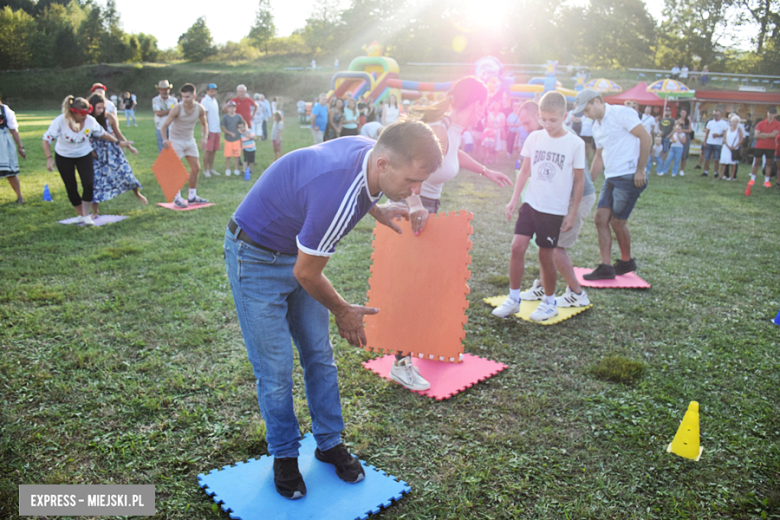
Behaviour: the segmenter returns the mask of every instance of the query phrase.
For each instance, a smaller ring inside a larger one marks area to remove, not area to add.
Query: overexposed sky
[[[123,28],[126,32],[151,34],[157,38],[161,49],[166,49],[176,46],[179,38],[199,17],[204,16],[215,43],[223,44],[229,41],[237,42],[248,33],[254,21],[258,4],[257,0],[231,0],[227,3],[202,1],[194,2],[187,0],[170,0],[163,2],[156,0],[115,0]],[[271,6],[279,36],[287,36],[295,30],[304,26],[306,19],[311,13],[317,0],[271,0]],[[651,0],[647,3],[649,12],[656,20],[660,20],[663,2],[659,0]],[[588,0],[571,0],[574,5],[588,4]],[[492,3],[512,2],[515,0],[492,0]],[[342,0],[343,4],[348,5],[348,0]]]

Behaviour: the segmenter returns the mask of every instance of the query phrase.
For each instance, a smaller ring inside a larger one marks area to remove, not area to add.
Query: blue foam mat
[[[198,484],[232,519],[249,520],[293,520],[304,519],[363,520],[389,506],[411,490],[409,485],[362,461],[366,476],[361,482],[354,484],[346,483],[337,477],[334,466],[319,461],[313,456],[317,445],[311,434],[307,434],[301,442],[298,465],[307,487],[306,497],[291,501],[279,495],[273,483],[273,457],[267,456],[242,462],[198,475]]]

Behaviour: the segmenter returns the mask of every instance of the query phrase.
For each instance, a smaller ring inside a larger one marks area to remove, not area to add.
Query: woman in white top
[[[438,211],[443,185],[456,176],[461,168],[480,174],[502,187],[512,185],[512,181],[503,173],[489,169],[475,160],[460,148],[463,131],[470,126],[475,126],[484,116],[488,93],[484,83],[473,77],[466,77],[455,83],[445,99],[428,107],[417,107],[412,112],[430,125],[440,142],[444,153],[444,157],[441,167],[436,171],[423,183],[420,194],[406,199],[410,207],[413,230],[417,234],[423,231],[429,214]]]
[[[657,175],[662,176],[669,170],[670,166],[672,166],[672,177],[676,177],[679,171],[685,144],[687,140],[686,134],[683,130],[681,123],[676,122],[673,131],[669,136],[670,144],[669,152],[660,172],[657,171]]]
[[[0,178],[4,177],[8,179],[9,183],[17,196],[17,204],[24,204],[24,199],[22,196],[18,176],[20,172],[17,153],[26,159],[26,153],[18,132],[18,126],[14,111],[0,102]]]
[[[387,103],[384,107],[382,113],[382,125],[385,127],[399,120],[400,114],[400,110],[397,99],[395,95],[391,94],[388,99]]]
[[[427,107],[416,107],[412,112],[412,117],[416,116],[429,125],[439,139],[444,155],[441,166],[422,184],[421,195],[413,195],[405,200],[410,208],[410,217],[413,230],[416,236],[423,231],[429,214],[437,211],[440,204],[440,197],[443,185],[457,175],[461,167],[484,176],[502,187],[513,184],[511,180],[501,172],[489,170],[460,149],[462,135],[465,129],[476,124],[484,115],[488,94],[486,86],[475,77],[466,77],[455,83],[445,99]],[[391,368],[390,375],[393,380],[411,390],[420,391],[428,389],[430,385],[419,373],[412,363],[411,354],[404,355],[399,349],[396,353],[396,359]]]
[[[62,114],[55,118],[43,136],[43,149],[47,158],[47,171],[53,171],[55,163],[65,186],[69,200],[80,217],[80,221],[86,225],[94,225],[90,216],[93,197],[94,169],[90,136],[95,136],[127,148],[131,143],[117,138],[104,131],[103,127],[90,115],[92,108],[84,98],[75,98],[71,94],[65,98],[62,107]],[[75,174],[77,169],[82,185],[82,194],[79,195]],[[56,139],[55,154],[52,156],[51,143]]]
[[[738,152],[745,137],[742,127],[740,124],[741,120],[739,116],[735,114],[729,118],[729,127],[725,134],[721,152],[720,162],[721,166],[721,179],[732,181],[736,181],[736,169],[739,159],[734,152]],[[726,176],[729,170],[730,165],[730,174],[728,178]]]

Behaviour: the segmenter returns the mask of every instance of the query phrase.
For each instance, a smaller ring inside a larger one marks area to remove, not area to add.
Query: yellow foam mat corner
[[[536,322],[530,319],[530,315],[539,305],[541,301],[530,301],[522,300],[520,310],[514,316],[533,323],[537,323],[541,325],[553,325],[564,321],[592,307],[593,303],[583,307],[559,307],[557,316],[542,322]],[[484,302],[493,307],[497,307],[503,303],[508,296],[499,296],[483,298]]]

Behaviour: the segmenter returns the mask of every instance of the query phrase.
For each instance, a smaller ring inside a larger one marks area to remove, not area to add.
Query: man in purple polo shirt
[[[337,370],[329,337],[329,311],[333,313],[339,334],[355,347],[366,344],[362,317],[380,310],[347,303],[322,273],[338,242],[369,212],[380,223],[402,232],[393,218],[409,218],[408,208],[401,204],[375,205],[382,195],[397,202],[419,192],[422,184],[442,162],[441,146],[428,126],[419,122],[399,122],[387,127],[376,142],[364,137],[346,137],[288,153],[270,166],[252,188],[229,222],[224,246],[227,271],[247,352],[257,381],[258,402],[266,424],[268,451],[274,458],[274,480],[278,493],[293,500],[307,494],[297,463],[301,435],[293,406],[293,356],[290,341],[295,343],[304,372],[305,387],[317,448],[314,454],[318,460],[335,465],[336,474],[345,482],[358,483],[365,475],[361,465],[342,444],[341,433],[344,428],[339,397]]]

